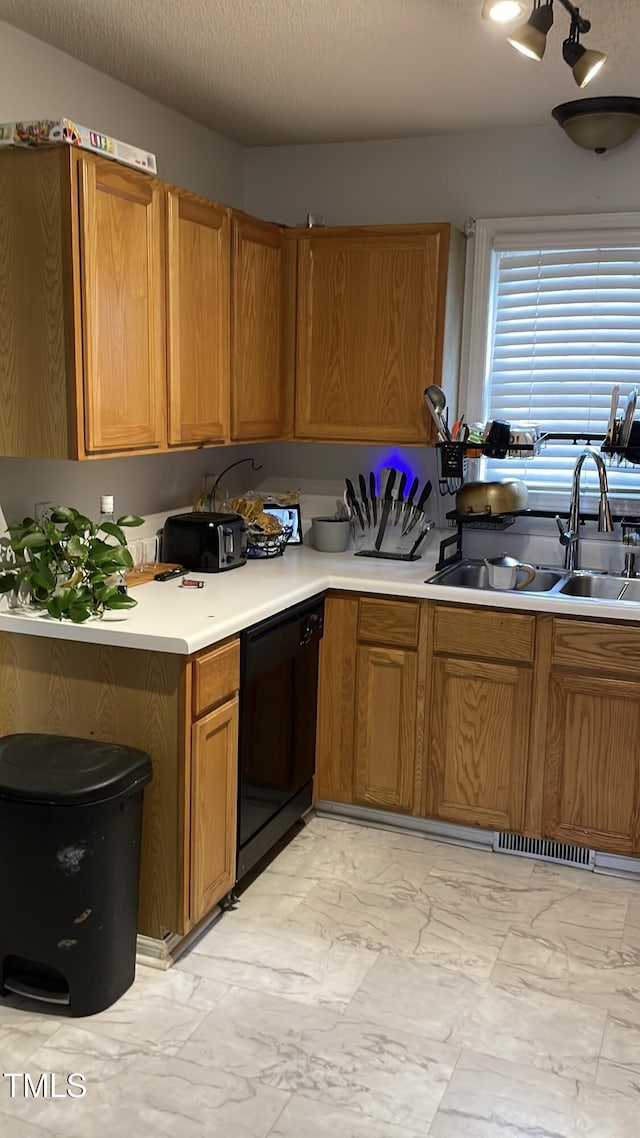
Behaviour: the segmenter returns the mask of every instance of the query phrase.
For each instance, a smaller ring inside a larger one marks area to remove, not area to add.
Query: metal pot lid
[[[486,564],[499,567],[512,568],[518,567],[521,563],[519,561],[503,552],[500,556],[490,559],[485,559]]]

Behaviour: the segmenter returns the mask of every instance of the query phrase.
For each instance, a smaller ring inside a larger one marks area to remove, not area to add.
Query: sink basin
[[[559,594],[581,598],[590,598],[606,600],[618,600],[626,584],[624,579],[586,573],[569,577],[559,590]]]
[[[445,586],[474,588],[491,592],[501,592],[506,590],[495,590],[489,585],[487,568],[484,562],[468,560],[459,563],[429,579],[429,583],[437,584]],[[566,576],[560,571],[556,571],[549,569],[539,568],[533,580],[524,588],[508,592],[547,592],[556,586]]]

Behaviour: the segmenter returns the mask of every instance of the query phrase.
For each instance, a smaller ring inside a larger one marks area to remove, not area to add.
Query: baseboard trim
[[[168,934],[162,939],[151,938],[138,933],[136,947],[136,961],[140,964],[162,970],[168,970],[191,946],[195,941],[215,924],[222,914],[221,907],[217,906],[208,914],[188,933],[184,936],[173,933]]]
[[[322,817],[335,817],[358,824],[422,836],[447,843],[485,850],[493,852],[494,832],[431,819],[326,800],[317,800],[315,804],[316,813]],[[600,874],[638,880],[640,876],[640,859],[596,851],[593,872]],[[499,856],[505,856],[504,850]]]

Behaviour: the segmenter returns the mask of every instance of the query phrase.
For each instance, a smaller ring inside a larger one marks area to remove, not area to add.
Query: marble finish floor
[[[628,881],[327,819],[313,819],[243,893],[239,907],[222,918],[168,974],[141,967],[134,986],[111,1010],[85,1020],[29,1011],[15,999],[0,1002],[0,1072],[84,1073],[88,1092],[83,1099],[10,1099],[7,1079],[0,1080],[0,1135],[4,1138],[224,1138],[625,1138],[640,1135],[640,884]]]

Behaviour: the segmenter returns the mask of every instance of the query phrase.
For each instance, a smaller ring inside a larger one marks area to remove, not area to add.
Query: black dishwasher
[[[238,849],[237,878],[241,879],[273,846],[311,806],[315,755],[316,712],[319,644],[323,634],[324,604],[322,597],[315,597],[246,630],[241,636],[239,764]]]

